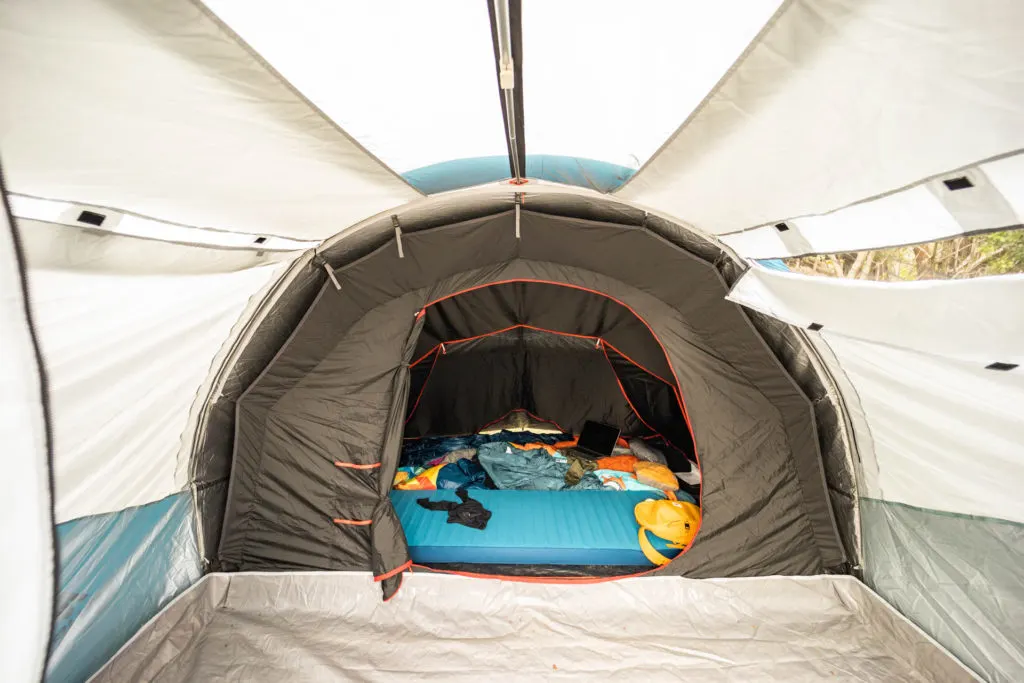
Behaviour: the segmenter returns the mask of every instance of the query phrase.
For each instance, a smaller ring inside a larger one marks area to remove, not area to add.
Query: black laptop
[[[586,421],[580,434],[576,449],[593,458],[601,458],[611,456],[621,432],[618,428],[601,423],[590,421]]]

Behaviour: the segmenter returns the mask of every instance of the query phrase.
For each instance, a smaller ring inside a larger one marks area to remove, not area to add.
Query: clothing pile
[[[616,490],[664,492],[689,489],[689,482],[678,478],[668,466],[664,454],[640,439],[619,439],[610,457],[596,458],[577,448],[578,436],[569,434],[500,431],[495,433],[452,437],[427,437],[406,442],[394,483],[394,489],[423,491],[444,489],[457,490],[480,489],[523,490]]]

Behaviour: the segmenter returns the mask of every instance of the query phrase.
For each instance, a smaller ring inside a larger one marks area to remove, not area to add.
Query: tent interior
[[[644,443],[663,455],[668,487],[677,498],[696,504],[700,499],[695,451],[674,381],[655,374],[611,343],[615,338],[642,357],[661,360],[660,370],[668,370],[664,355],[653,336],[628,309],[596,293],[539,282],[511,282],[468,291],[428,305],[414,354],[398,478],[392,496],[414,563],[526,564],[588,565],[651,566],[636,546],[637,530],[632,528],[634,505],[648,497],[664,495],[660,487],[643,484],[637,479],[629,443],[645,454]],[[465,488],[476,493],[495,521],[481,533],[471,533],[415,506],[423,491]],[[603,460],[580,451],[574,456],[595,470],[569,485],[568,464],[552,471],[549,454],[537,452],[538,440],[550,448],[577,440],[587,421],[610,426],[620,435],[614,449],[605,442],[605,457],[627,456],[625,460]],[[672,558],[680,552],[655,537],[658,548]],[[461,461],[432,465],[436,458],[454,452]],[[518,445],[534,447],[520,455]],[[675,478],[673,472],[683,473],[684,483]]]
[[[333,0],[5,0],[0,3],[0,440],[6,452],[0,523],[11,560],[0,564],[0,647],[6,681],[626,679],[1024,681],[1024,448],[1024,265],[1024,208],[1024,4],[1018,0],[746,0],[734,3],[606,0],[340,3]],[[939,243],[970,269],[939,278]],[[881,264],[895,250],[915,260],[912,273],[894,261]]]

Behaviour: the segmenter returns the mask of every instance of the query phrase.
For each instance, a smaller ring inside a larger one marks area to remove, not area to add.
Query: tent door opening
[[[634,509],[643,500],[671,495],[695,504],[700,501],[696,456],[682,398],[662,347],[647,324],[625,306],[598,292],[557,284],[528,281],[500,283],[463,292],[425,306],[411,366],[403,445],[391,499],[404,530],[413,562],[441,568],[558,566],[585,574],[628,574],[652,566],[641,549]],[[586,459],[572,444],[587,420],[613,426],[622,433],[611,459]],[[653,536],[655,548],[669,558],[681,550]],[[481,505],[489,513],[483,530],[472,514]]]

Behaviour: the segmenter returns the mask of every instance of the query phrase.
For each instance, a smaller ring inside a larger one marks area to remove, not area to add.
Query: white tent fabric
[[[218,680],[239,676],[248,681],[425,680],[461,681],[612,680],[676,681],[689,676],[707,682],[746,680],[894,680],[949,683],[976,679],[929,638],[852,577],[777,577],[696,581],[673,577],[629,579],[593,585],[546,585],[415,574],[405,579],[402,599],[382,606],[373,596],[370,574],[305,572],[294,574],[211,574],[203,579],[148,625],[95,676],[96,683],[130,680]],[[154,654],[151,643],[166,644]]]
[[[709,233],[723,234],[801,216],[828,212],[1024,147],[1024,6],[1016,0],[981,0],[969,3],[952,0],[792,0],[786,3],[753,47],[657,155],[617,192],[622,197],[671,214]]]
[[[988,179],[1000,192],[1012,209],[1019,223],[1024,223],[1024,154],[1017,154],[982,165],[982,169]]]
[[[17,218],[96,230],[99,219],[101,231],[123,235],[200,246],[223,247],[238,249],[255,249],[263,251],[293,251],[315,246],[318,242],[257,234],[198,228],[160,221],[89,204],[74,203],[10,194],[9,199],[13,216]]]
[[[986,364],[996,361],[1024,363],[1024,351],[1018,342],[1024,335],[1024,311],[1006,304],[1024,297],[1024,274],[957,280],[928,280],[900,283],[888,283],[812,276],[754,266],[733,287],[729,299],[800,327],[818,323],[828,332],[896,347]]]
[[[0,5],[0,134],[9,191],[42,198],[87,203],[186,225],[320,240],[367,216],[417,197],[417,193],[311,106],[212,18],[200,4],[173,0],[78,0],[70,3],[15,0]]]
[[[1024,155],[1018,154],[951,173],[901,192],[844,208],[828,214],[790,219],[780,226],[771,225],[721,236],[722,241],[743,256],[751,258],[771,258],[804,255],[810,253],[834,253],[924,242],[967,234],[1013,227],[1024,223]]]
[[[1020,458],[1020,434],[1024,432],[1024,375],[986,368],[993,363],[1024,364],[1024,310],[1010,303],[1024,299],[1024,275],[957,281],[927,281],[897,285],[814,277],[754,267],[743,276],[730,293],[729,299],[801,327],[820,324],[819,343],[824,343],[837,365],[835,374],[850,383],[845,402],[864,417],[857,437],[864,496],[928,508],[1024,522],[1024,510],[1018,484],[1024,477],[1024,458]]]
[[[581,0],[546,2],[540,0],[523,3],[523,72],[525,117],[528,129],[528,154],[550,154],[597,159],[636,169],[649,159],[725,73],[779,6],[781,0],[733,0],[729,2],[679,2],[672,0],[642,0],[629,3],[628,12],[617,0]]]
[[[1024,378],[1019,374],[989,370],[980,364],[853,339],[839,334],[822,333],[822,339],[839,358],[840,367],[856,393],[869,432],[858,435],[863,472],[861,480],[863,496],[930,509],[1024,522],[1024,507],[1018,486],[1024,474],[1024,461],[1020,457],[1020,434],[1024,432],[1024,416],[1019,408],[1024,402]]]
[[[323,0],[262,0],[207,0],[206,4],[294,86],[378,158],[400,173],[451,159],[506,154],[506,143],[486,3],[433,3],[410,0],[354,4]]]
[[[44,669],[50,629],[55,553],[53,546],[47,429],[43,412],[43,388],[27,316],[25,295],[12,228],[4,200],[0,206],[0,365],[0,441],[4,449],[4,473],[0,504],[0,534],[18,560],[0,563],[0,640],[3,644],[4,675],[9,681],[38,681]]]
[[[255,256],[254,252],[210,249],[86,232],[75,228],[22,220],[34,306],[49,375],[53,403],[57,522],[157,501],[188,486],[187,474],[178,466],[179,452],[192,436],[185,433],[197,392],[212,370],[212,362],[251,298],[279,276],[291,254]]]

